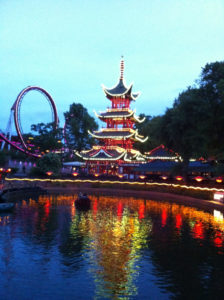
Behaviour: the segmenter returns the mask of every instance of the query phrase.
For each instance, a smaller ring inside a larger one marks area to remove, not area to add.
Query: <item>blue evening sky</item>
[[[176,96],[188,86],[193,84],[198,77],[203,66],[208,62],[221,61],[224,56],[224,0],[83,0],[0,0],[0,101],[1,105],[0,118],[0,128],[5,129],[11,107],[19,92],[28,85],[37,85],[47,90],[55,101],[58,111],[61,127],[64,123],[63,112],[68,110],[71,102],[79,102],[88,108],[89,113],[94,116],[93,110],[102,111],[107,108],[110,103],[105,97],[101,87],[102,82],[107,88],[113,86],[118,82],[120,58],[124,54],[125,66],[124,76],[128,84],[134,82],[133,91],[141,91],[141,95],[131,107],[137,109],[137,114],[144,113],[152,116],[164,113],[167,107],[171,107]],[[32,123],[46,122],[50,121],[50,109],[44,98],[36,92],[32,92],[25,97],[21,107],[22,124],[26,131]]]

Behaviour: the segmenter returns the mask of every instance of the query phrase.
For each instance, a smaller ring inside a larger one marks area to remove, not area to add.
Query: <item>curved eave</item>
[[[122,119],[129,118],[133,116],[134,118],[136,120],[137,120],[136,117],[135,118],[134,116],[134,112],[133,110],[130,114],[126,115],[121,116],[123,115],[113,115],[103,116],[99,114],[98,115],[96,111],[94,111],[96,117],[102,120],[109,119]]]
[[[148,136],[144,138],[143,137],[143,136],[138,135],[138,131],[136,129],[135,138],[136,140],[142,143],[146,142],[148,140]]]
[[[115,161],[120,159],[126,154],[126,150],[119,155],[120,156],[109,158],[111,157],[105,158],[85,157],[81,154],[83,153],[79,153],[78,151],[74,151],[75,154],[84,160],[89,161]]]
[[[132,100],[136,100],[137,98],[140,94],[140,92],[132,93],[132,91],[133,83],[131,83],[129,87],[125,85],[124,81],[122,79],[122,83],[124,91],[119,93],[113,92],[113,90],[118,89],[119,89],[120,80],[113,88],[109,88],[105,87],[102,83],[102,88],[105,94],[108,98],[115,97],[119,97],[124,96],[129,94],[129,96]]]
[[[133,116],[135,120],[139,123],[140,123],[144,122],[146,118],[145,117],[142,119],[141,119],[137,116],[134,114]]]
[[[136,134],[136,132],[132,132],[132,133],[126,136],[109,136],[111,135],[105,136],[107,135],[103,136],[99,136],[93,133],[91,133],[88,129],[88,133],[93,137],[99,139],[110,139],[119,140],[128,139],[132,137]]]

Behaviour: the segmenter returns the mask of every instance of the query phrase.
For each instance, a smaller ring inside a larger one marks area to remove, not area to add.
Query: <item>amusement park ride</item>
[[[56,129],[58,125],[58,118],[56,106],[51,96],[47,91],[40,87],[34,86],[29,86],[25,88],[18,94],[18,95],[12,107],[11,108],[10,115],[5,132],[5,135],[1,130],[0,133],[0,139],[2,139],[1,151],[2,150],[3,150],[6,142],[8,145],[8,149],[10,149],[10,145],[11,146],[17,150],[24,153],[29,156],[39,158],[37,157],[41,157],[41,154],[35,154],[31,152],[23,137],[23,131],[21,123],[20,111],[22,102],[25,95],[29,92],[34,90],[39,92],[44,95],[47,100],[48,101],[52,111],[52,121]],[[11,139],[13,118],[14,118],[14,122],[17,133],[18,136],[20,140],[21,146],[16,145]]]

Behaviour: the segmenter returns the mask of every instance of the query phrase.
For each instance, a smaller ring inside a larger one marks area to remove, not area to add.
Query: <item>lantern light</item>
[[[217,177],[216,180],[217,183],[222,183],[223,182],[223,178],[221,177]]]
[[[181,176],[177,176],[174,178],[178,181],[182,181],[183,179],[183,177]]]
[[[75,177],[78,176],[78,172],[74,172],[71,174]]]
[[[98,173],[95,173],[94,176],[97,177],[101,174]]]
[[[194,177],[194,180],[198,181],[196,182],[201,182],[205,179],[201,176],[198,176]]]
[[[139,178],[143,180],[147,177],[144,175],[140,175]]]
[[[52,171],[48,171],[47,170],[46,175],[50,176],[54,173]]]
[[[168,176],[164,175],[163,175],[160,177],[164,180],[167,180],[168,178]]]
[[[119,179],[120,178],[123,178],[123,174],[118,174]]]

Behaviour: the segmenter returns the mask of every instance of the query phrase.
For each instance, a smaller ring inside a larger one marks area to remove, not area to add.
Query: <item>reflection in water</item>
[[[167,299],[171,298],[182,299],[209,299],[215,295],[216,299],[221,299],[224,291],[223,283],[224,279],[224,222],[223,215],[219,210],[211,213],[173,203],[153,201],[128,197],[91,196],[91,210],[84,212],[77,211],[74,205],[75,195],[44,195],[37,198],[28,198],[17,202],[15,212],[8,214],[0,214],[0,280],[1,284],[0,297],[4,299],[47,299],[54,297],[61,299],[76,297],[80,299],[132,298],[145,299]]]

